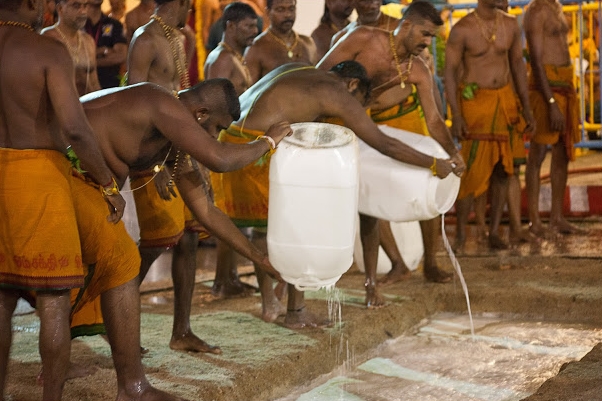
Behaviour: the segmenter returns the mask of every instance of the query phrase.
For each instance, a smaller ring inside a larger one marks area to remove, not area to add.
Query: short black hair
[[[443,21],[438,10],[429,2],[425,0],[413,0],[410,4],[403,12],[402,20],[409,20],[413,22],[425,21],[429,21],[438,26],[443,25]]]
[[[155,0],[155,2],[158,6],[164,4],[169,3],[173,1],[176,1],[174,0]]]
[[[195,102],[203,102],[207,104],[215,104],[215,98],[209,98],[213,96],[216,89],[221,90],[224,96],[225,104],[228,113],[236,122],[241,116],[240,104],[237,93],[232,82],[224,78],[216,78],[207,80],[201,82],[188,89],[179,92],[180,98],[184,97],[185,98],[190,96],[190,99]]]
[[[274,0],[267,0],[266,3],[266,8],[271,9],[273,5]],[[295,1],[295,6],[296,4],[296,0]]]
[[[222,26],[225,31],[227,22],[231,21],[235,23],[239,22],[247,18],[252,18],[257,19],[258,17],[255,11],[252,7],[247,4],[240,2],[234,2],[227,5],[224,9],[222,16]]]
[[[371,91],[371,83],[368,77],[367,72],[364,66],[358,62],[353,60],[348,60],[339,63],[331,68],[330,71],[335,73],[343,78],[354,78],[358,79],[358,89],[365,92],[367,98]]]

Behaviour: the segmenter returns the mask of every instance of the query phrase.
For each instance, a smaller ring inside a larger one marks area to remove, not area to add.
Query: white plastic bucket
[[[294,284],[298,290],[316,289],[333,285],[352,266],[358,195],[358,148],[354,133],[345,127],[322,123],[292,123],[293,134],[281,141],[277,150],[271,157],[269,179],[269,197],[267,243],[270,262],[288,283]]]
[[[454,174],[450,174],[444,179],[433,176],[431,170],[400,162],[382,154],[369,146],[362,141],[358,139],[360,152],[360,182],[359,211],[364,214],[386,220],[396,222],[429,220],[448,211],[453,206],[459,190],[460,178]],[[449,158],[448,154],[433,138],[386,126],[381,124],[379,127],[383,133],[401,141],[421,152],[438,158]]]
[[[422,259],[424,252],[421,229],[418,221],[410,222],[391,222],[391,229],[398,249],[406,266],[413,271],[417,269],[419,264]],[[378,260],[377,265],[377,274],[387,274],[391,269],[393,265],[381,246],[379,246]],[[354,256],[355,264],[361,272],[365,272],[365,267],[363,257],[363,250],[360,235],[358,229],[355,242]]]

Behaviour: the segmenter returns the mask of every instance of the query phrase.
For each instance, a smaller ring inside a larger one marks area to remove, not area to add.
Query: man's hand
[[[565,126],[565,119],[556,102],[549,105],[548,113],[549,115],[549,120],[550,130],[558,132],[563,133]]]
[[[119,222],[123,216],[126,202],[120,193],[104,196],[104,198],[107,203],[109,210],[110,215],[107,217],[107,221],[111,223],[115,224]]]
[[[467,125],[463,117],[458,115],[452,118],[452,123],[451,132],[454,138],[456,138],[459,140],[465,140],[469,133]]]
[[[451,162],[450,160],[440,159],[436,159],[436,176],[441,179],[445,178],[446,177],[453,171],[452,169]]]
[[[162,200],[170,201],[172,196],[177,199],[177,195],[174,188],[171,184],[171,177],[170,172],[166,169],[162,169],[156,173],[153,179],[155,187],[160,196]]]
[[[526,125],[524,133],[528,135],[529,139],[532,138],[533,134],[535,133],[536,125],[536,121],[530,111],[524,110],[523,113],[523,117],[525,121]]]
[[[450,163],[454,174],[458,176],[459,177],[461,177],[466,168],[466,165],[462,157],[459,152],[456,152],[455,154],[451,156]]]
[[[266,255],[260,263],[260,267],[269,275],[275,279],[281,282],[284,282],[280,274],[271,264],[267,256]]]
[[[265,135],[271,137],[275,142],[277,146],[283,138],[292,134],[292,129],[289,123],[285,121],[281,121],[272,125],[268,130]]]

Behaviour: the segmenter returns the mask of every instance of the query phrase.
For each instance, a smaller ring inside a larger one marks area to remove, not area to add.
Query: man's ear
[[[350,78],[347,83],[348,92],[350,93],[354,93],[357,89],[359,84],[359,79],[357,78]]]
[[[195,110],[195,117],[197,121],[199,124],[203,124],[205,122],[209,119],[210,115],[209,109],[205,107],[200,107]]]

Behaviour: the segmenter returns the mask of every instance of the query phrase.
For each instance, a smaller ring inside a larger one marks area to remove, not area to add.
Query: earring
[[[197,117],[197,122],[201,123],[199,122],[201,122],[201,117]]]

